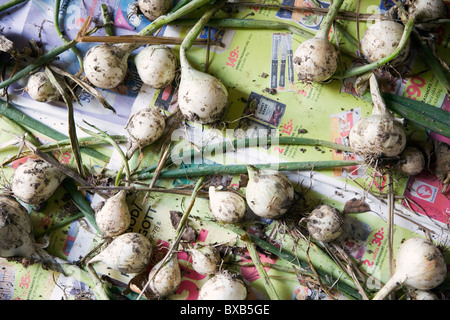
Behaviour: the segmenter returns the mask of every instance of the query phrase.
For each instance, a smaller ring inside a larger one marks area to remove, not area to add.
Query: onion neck
[[[344,1],[345,0],[335,0],[330,7],[329,6],[328,12],[321,24],[319,30],[314,37],[316,39],[328,40],[328,35],[335,18],[337,16],[338,12]]]
[[[219,0],[213,4],[202,16],[195,24],[190,30],[184,39],[180,47],[180,60],[181,68],[190,68],[191,66],[188,61],[186,52],[190,49],[200,33],[207,23],[217,12],[225,3],[225,0]],[[183,10],[187,5],[184,7],[182,7]]]
[[[390,294],[396,290],[405,281],[407,277],[406,275],[402,276],[401,276],[397,273],[395,274],[394,274],[378,292],[373,298],[372,300],[383,300]]]
[[[372,74],[369,80],[369,85],[373,106],[372,116],[373,115],[387,115],[392,116],[392,115],[388,110],[386,106],[385,102],[382,97],[381,92],[379,88],[378,82],[376,77],[375,74]]]

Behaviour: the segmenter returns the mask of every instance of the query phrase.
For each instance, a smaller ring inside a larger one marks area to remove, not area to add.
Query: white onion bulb
[[[259,170],[253,166],[247,166],[249,178],[246,190],[246,197],[247,203],[251,210],[257,215],[263,218],[274,219],[278,218],[285,214],[292,205],[294,200],[294,189],[292,184],[286,176],[280,172],[272,170]]]
[[[225,223],[236,223],[242,220],[246,212],[247,205],[243,197],[233,192],[229,191],[218,191],[214,186],[210,186],[209,191],[209,195],[210,207],[212,215],[220,222]]]
[[[100,262],[114,270],[125,273],[138,273],[144,271],[149,264],[153,250],[152,245],[149,239],[140,233],[129,232],[116,237],[105,249],[89,261],[88,264],[92,264]]]
[[[117,87],[123,82],[128,71],[128,59],[131,52],[126,50],[125,48],[130,48],[119,44],[114,44],[105,43],[95,46],[88,50],[83,60],[84,71],[87,78],[91,84],[97,87],[105,89],[112,89]]]
[[[447,274],[447,266],[440,250],[431,242],[425,239],[419,238],[410,238],[403,243],[398,250],[396,258],[396,269],[394,274],[377,294],[373,299],[376,300],[382,300],[401,285],[403,284],[412,288],[422,290],[431,290],[444,282]]]
[[[29,214],[21,204],[13,198],[8,196],[0,195],[0,257],[6,258],[11,257],[18,257],[31,258],[36,255],[35,246],[35,242],[32,230],[31,220]]]
[[[107,199],[104,203],[100,210],[95,214],[96,223],[101,231],[103,236],[107,238],[117,236],[122,234],[129,228],[131,221],[131,217],[127,202],[126,201],[126,190],[121,190],[113,196]]]
[[[163,45],[150,45],[139,51],[134,60],[136,67],[136,69],[142,81],[142,82],[155,89],[162,89],[170,85],[173,81],[175,77],[178,64],[177,58],[172,49]]]
[[[33,74],[29,77],[26,90],[32,99],[41,102],[50,102],[59,100],[61,96],[58,90],[51,82],[47,76],[45,72],[41,71]]]
[[[221,261],[221,257],[219,251],[215,248],[209,245],[205,246],[197,246],[190,250],[192,257],[192,268],[198,273],[204,275],[214,274],[218,271]]]
[[[164,263],[165,259],[158,262],[151,270],[148,276],[150,280],[149,285],[152,291],[157,295],[161,297],[165,297],[175,292],[179,286],[181,282],[181,272],[180,268],[176,254],[172,254],[172,256]]]
[[[148,20],[152,21],[161,16],[166,14],[172,9],[173,5],[173,1],[171,0],[138,0],[138,5],[140,10],[143,14]]]
[[[332,241],[336,239],[342,234],[344,221],[342,214],[335,208],[328,205],[320,205],[313,210],[309,216],[305,219],[307,223],[307,228],[311,236],[317,240],[323,242],[328,242]]]
[[[389,20],[379,20],[367,28],[363,35],[360,42],[361,52],[366,60],[371,63],[391,55],[395,51],[399,44],[403,34],[404,28],[402,24]],[[410,42],[408,41],[404,48],[400,51],[396,57],[389,62],[393,67],[399,65],[405,61],[409,54],[410,48]]]
[[[33,205],[40,204],[49,198],[54,193],[66,176],[61,170],[49,163],[40,159],[29,159],[28,161],[22,164],[17,168],[15,170],[12,178],[11,187],[12,192],[17,198],[25,203]]]
[[[245,300],[247,296],[247,289],[244,283],[241,279],[236,276],[232,275],[229,271],[223,270],[205,282],[202,287],[198,296],[198,300]]]
[[[406,135],[403,126],[390,112],[385,105],[380,93],[375,75],[370,76],[370,87],[373,103],[373,111],[371,115],[360,120],[351,128],[349,135],[349,145],[356,154],[370,160],[377,159],[381,157],[396,157],[403,151],[406,145]]]
[[[165,117],[156,109],[151,107],[147,107],[138,111],[130,117],[125,127],[129,138],[129,143],[127,153],[127,157],[130,158],[137,149],[142,148],[151,144],[158,140],[163,134],[166,127]]]

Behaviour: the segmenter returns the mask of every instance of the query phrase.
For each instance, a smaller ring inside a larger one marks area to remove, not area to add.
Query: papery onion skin
[[[295,194],[293,186],[289,179],[282,173],[274,170],[259,170],[252,166],[248,166],[249,180],[246,189],[246,196],[247,204],[254,213],[262,218],[275,219],[279,218],[286,213],[293,203]]]
[[[322,82],[328,80],[336,71],[338,64],[338,52],[332,43],[325,39],[319,39],[311,38],[313,39],[308,39],[298,46],[294,54],[293,63],[294,69],[300,81],[308,82]]]
[[[400,285],[404,285],[414,289],[425,290],[430,290],[435,288],[445,281],[447,274],[447,266],[443,256],[439,249],[429,240],[421,238],[410,238],[402,243],[399,247],[395,261],[396,263],[396,269],[394,274],[378,292],[372,300],[383,300],[392,292],[397,289]]]
[[[204,275],[214,274],[218,271],[221,261],[221,257],[219,251],[215,248],[211,246],[201,246],[203,247],[194,248],[190,250],[192,257],[192,268],[198,273]]]
[[[35,100],[39,102],[51,102],[59,100],[62,97],[57,89],[51,82],[47,76],[45,72],[40,71],[33,74],[29,77],[26,90],[30,97]]]
[[[18,199],[27,204],[34,205],[40,204],[50,198],[59,186],[66,176],[61,170],[49,163],[40,159],[30,159],[15,169],[12,179],[11,185],[11,189],[13,193]]]
[[[131,216],[126,199],[126,191],[122,190],[113,196],[107,199],[101,208],[96,214],[95,217],[97,225],[101,231],[103,237],[108,238],[120,235],[124,233],[129,227],[131,223]]]
[[[0,257],[6,258],[11,257],[16,257],[31,258],[36,254],[34,247],[35,243],[32,230],[32,226],[29,214],[25,208],[15,199],[12,197],[0,195]]]
[[[164,259],[158,262],[151,270],[148,276],[150,280],[149,285],[151,290],[157,295],[161,297],[165,297],[175,292],[179,286],[181,282],[181,270],[179,265],[178,260],[176,255],[172,255],[168,261],[164,264]],[[163,266],[160,268],[161,264]]]
[[[307,223],[307,228],[311,236],[317,240],[323,242],[330,242],[338,238],[343,232],[343,228],[344,220],[342,214],[335,208],[325,204],[324,205],[320,205],[314,209],[306,219]]]
[[[128,71],[128,60],[129,54],[126,54],[124,50],[122,50],[120,45],[114,44],[104,43],[93,47],[87,52],[83,59],[84,71],[87,78],[91,84],[97,87],[105,89],[112,89],[118,87],[124,80]]]
[[[442,19],[446,17],[446,12],[447,10],[444,1],[440,0],[410,0],[411,3],[408,7],[408,14],[415,17],[416,21],[416,27],[424,30],[429,31],[437,27],[439,25],[433,22],[433,20]]]
[[[242,220],[246,212],[247,206],[245,201],[243,197],[230,191],[218,191],[214,186],[210,186],[209,191],[210,207],[212,215],[220,222],[225,223],[236,223]]]
[[[152,245],[149,239],[140,233],[130,232],[118,236],[101,252],[87,263],[91,264],[100,262],[117,271],[125,273],[138,273],[144,271],[150,261],[153,251]]]
[[[127,152],[127,156],[129,159],[138,148],[142,148],[151,144],[158,140],[163,135],[166,125],[165,117],[156,109],[152,107],[148,107],[140,110],[131,116],[125,127],[129,138],[129,143]]]
[[[382,157],[394,157],[399,155],[403,150],[406,145],[406,135],[402,124],[391,117],[392,116],[381,114],[376,114],[359,120],[352,128],[349,135],[349,144],[356,154],[364,156],[366,158],[376,159]]]
[[[144,48],[137,53],[134,60],[138,74],[143,82],[153,88],[158,89],[162,89],[170,85],[175,78],[178,65],[177,57],[169,47],[162,45],[151,45]]]
[[[395,51],[399,44],[405,27],[401,24],[394,21],[386,20],[379,20],[367,28],[363,35],[360,45],[361,47],[361,52],[366,60],[371,63],[375,62],[390,55]],[[388,63],[392,66],[397,66],[404,62],[408,57],[410,49],[410,42],[408,41],[404,48],[399,52],[397,56]]]
[[[228,104],[228,92],[224,84],[217,78],[209,74],[196,70],[191,67],[182,67],[181,79],[179,87],[178,98],[179,106],[180,110],[187,120],[203,124],[210,124],[220,120],[225,111]]]
[[[159,17],[159,16],[167,14],[173,7],[173,1],[171,0],[139,0],[138,3],[139,9],[148,20],[152,21]]]
[[[198,300],[245,300],[247,297],[247,289],[244,283],[239,277],[233,276],[228,270],[223,270],[205,282],[199,292]]]

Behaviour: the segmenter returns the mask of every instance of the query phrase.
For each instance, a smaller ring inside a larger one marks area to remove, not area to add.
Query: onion
[[[116,87],[123,82],[128,71],[128,59],[131,53],[128,45],[105,43],[95,46],[88,50],[83,60],[83,65],[85,74],[90,83],[97,87],[105,89],[111,89]]]
[[[446,17],[446,6],[443,0],[409,0],[410,3],[408,7],[408,11],[409,15],[414,17],[417,23],[416,27],[420,29],[426,30],[430,30],[436,27],[438,25],[434,23],[433,24],[433,20],[441,19]]]
[[[214,186],[210,186],[209,191],[209,195],[210,207],[212,215],[220,222],[225,223],[236,223],[240,221],[245,215],[247,206],[244,198],[237,194],[233,192],[229,191],[217,191]]]
[[[350,131],[349,136],[349,144],[355,153],[369,160],[377,159],[381,157],[393,157],[397,156],[404,150],[406,143],[406,136],[405,131],[400,121],[393,116],[387,108],[381,96],[375,75],[370,76],[370,87],[373,103],[373,111],[371,115],[362,119],[355,124]]]
[[[166,14],[172,9],[173,5],[173,1],[171,0],[138,0],[138,5],[140,10],[147,19],[151,21],[154,20],[160,16]]]
[[[375,62],[388,56],[392,55],[397,48],[403,35],[404,29],[403,25],[394,21],[388,20],[379,20],[366,29],[360,42],[361,52],[366,60],[371,63]],[[410,48],[410,41],[408,41],[401,51],[390,61],[390,65],[395,66],[399,65],[405,61],[409,54]]]
[[[55,86],[51,82],[47,76],[45,72],[41,71],[33,74],[29,77],[26,90],[32,99],[41,102],[50,102],[59,100],[61,96],[59,92]]]
[[[192,42],[196,39],[205,24],[209,19],[206,15],[215,12],[210,10],[203,16],[189,32],[186,36],[180,48],[180,55],[181,77],[178,92],[178,101],[180,110],[187,120],[203,124],[210,124],[219,120],[224,112],[228,104],[228,92],[224,84],[217,78],[207,73],[195,69],[188,60],[186,51],[192,46]]]
[[[152,144],[162,136],[166,127],[165,118],[159,111],[152,107],[148,107],[140,110],[131,116],[125,127],[129,137],[129,144],[127,152],[127,157],[130,158],[136,150]]]
[[[415,289],[424,290],[430,290],[438,286],[445,280],[447,272],[447,267],[442,254],[436,246],[431,242],[425,239],[419,238],[410,238],[401,245],[397,253],[396,262],[396,269],[394,274],[377,294],[373,299],[376,300],[382,300],[401,285],[405,285]]]
[[[158,89],[164,88],[171,84],[175,77],[178,64],[177,58],[173,52],[173,50],[166,46],[162,45],[150,45],[139,51],[134,60],[138,74],[143,82],[153,88]]]
[[[309,82],[322,82],[330,79],[337,69],[339,53],[333,44],[328,40],[328,36],[332,23],[344,1],[342,0],[335,0],[328,10],[328,13],[320,26],[319,30],[314,37],[305,41],[298,46],[293,55],[293,63],[294,69],[300,81]]]
[[[131,221],[131,217],[127,202],[126,201],[126,190],[121,190],[113,196],[107,199],[104,203],[100,210],[95,214],[96,223],[101,232],[103,236],[107,238],[117,236],[122,234],[129,228]]]
[[[138,273],[144,271],[150,261],[153,250],[150,240],[142,234],[132,232],[131,232],[120,235],[110,242],[106,248],[87,263],[90,265],[100,262],[114,270],[125,273]]]
[[[150,280],[149,285],[152,291],[157,295],[161,297],[165,297],[175,292],[179,286],[181,282],[181,272],[177,257],[174,253],[167,261],[164,259],[158,262],[151,270],[148,276]]]
[[[410,290],[409,294],[410,298],[408,299],[413,300],[439,300],[437,296],[433,293],[425,290]]]
[[[425,166],[425,159],[423,154],[418,148],[411,146],[407,146],[400,155],[400,159],[399,163],[395,167],[396,169],[408,176],[416,175],[420,173],[424,170]]]
[[[247,296],[247,289],[243,281],[238,277],[232,274],[226,270],[222,270],[214,276],[205,282],[199,292],[198,300],[245,300]]]
[[[292,184],[288,178],[282,173],[272,170],[259,170],[253,166],[247,166],[249,176],[249,180],[246,189],[246,195],[247,203],[251,210],[257,215],[263,218],[275,219],[281,217],[292,206],[294,199],[294,189]]]
[[[54,193],[61,183],[67,176],[58,169],[58,168],[43,160],[39,159],[29,159],[28,161],[22,164],[17,168],[15,170],[12,178],[11,189],[13,193],[18,199],[27,204],[35,205],[40,204],[49,198]]]
[[[8,258],[9,257],[23,257],[29,259],[36,256],[35,244],[30,217],[29,214],[23,206],[16,199],[4,195],[0,195],[0,257]]]
[[[323,242],[330,242],[338,238],[342,234],[343,230],[344,219],[341,213],[337,209],[325,204],[324,205],[320,205],[313,210],[309,216],[305,219],[307,224],[307,228],[311,236],[317,240]]]
[[[221,257],[219,251],[215,248],[209,245],[205,246],[196,246],[189,251],[192,255],[192,268],[198,273],[204,275],[208,275],[217,273],[221,261]]]

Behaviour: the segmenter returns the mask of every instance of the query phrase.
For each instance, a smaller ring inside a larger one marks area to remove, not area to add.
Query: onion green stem
[[[188,177],[195,177],[213,175],[228,175],[243,174],[247,173],[247,164],[241,165],[216,165],[197,167],[193,167],[180,169],[166,170],[161,171],[158,178],[168,179]],[[340,167],[352,166],[362,164],[357,161],[335,160],[329,161],[290,162],[280,163],[253,164],[255,168],[262,169],[269,169],[281,171],[300,171],[321,170]],[[154,173],[146,173],[139,176],[140,179],[147,179],[153,177]]]
[[[314,146],[325,147],[341,151],[352,152],[352,150],[349,146],[319,139],[300,137],[274,137],[268,136],[266,137],[248,138],[222,142],[204,146],[199,150],[193,148],[189,150],[189,154],[185,155],[183,151],[179,154],[176,157],[186,162],[196,158],[197,155],[208,154],[212,154],[215,152],[224,152],[233,151],[239,148],[257,147],[258,146],[269,147],[275,145],[293,145]],[[140,175],[155,170],[157,166],[157,163],[147,168],[143,169],[136,174]],[[173,157],[166,160],[166,166],[167,166],[173,163]]]
[[[252,260],[260,276],[263,280],[263,282],[270,299],[273,300],[278,300],[280,299],[275,288],[270,280],[266,271],[264,267],[261,262],[260,258],[255,246],[252,241],[250,237],[246,232],[241,236],[241,240],[245,242],[246,246]]]
[[[0,12],[2,12],[14,6],[27,1],[29,0],[11,0],[1,5],[0,6]]]
[[[55,0],[54,5],[54,26],[57,34],[64,43],[68,43],[70,42],[66,39],[61,31],[59,24],[60,1],[61,0]],[[82,74],[83,66],[83,60],[80,53],[79,52],[76,48],[75,46],[74,46],[69,49],[75,54],[79,63],[80,69],[79,69]]]
[[[339,12],[339,10],[342,5],[344,1],[345,0],[334,0],[329,8],[327,13],[323,21],[322,21],[318,31],[314,37],[314,38],[319,39],[328,40],[328,35],[335,18]]]
[[[107,36],[111,36],[113,35],[112,22],[110,18],[108,9],[108,5],[102,3],[101,6],[102,19],[103,21],[105,32]]]

